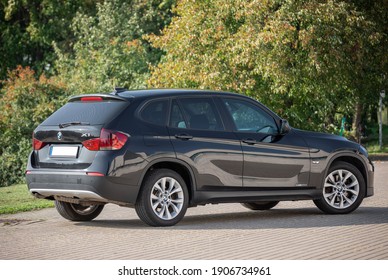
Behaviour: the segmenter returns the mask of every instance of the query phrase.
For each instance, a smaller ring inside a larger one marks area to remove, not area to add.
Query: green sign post
[[[346,119],[344,116],[341,121],[341,127],[339,135],[342,136],[343,136],[345,128],[346,120]]]

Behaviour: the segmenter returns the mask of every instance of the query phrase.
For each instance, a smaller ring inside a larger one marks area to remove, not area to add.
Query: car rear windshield
[[[61,124],[65,123],[80,122],[87,123],[93,125],[105,124],[111,121],[126,108],[129,103],[120,101],[109,101],[105,102],[70,102],[66,104],[54,113],[40,125],[52,126]]]

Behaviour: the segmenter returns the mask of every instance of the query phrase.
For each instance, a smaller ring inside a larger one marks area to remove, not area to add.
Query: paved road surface
[[[361,207],[350,215],[323,215],[311,201],[295,202],[281,202],[274,210],[257,212],[248,210],[237,204],[208,205],[189,209],[183,221],[171,228],[151,228],[142,223],[137,217],[134,209],[124,208],[109,204],[97,219],[91,222],[69,222],[59,216],[54,208],[11,215],[0,215],[0,259],[123,259],[342,259],[388,259],[388,162],[376,162],[375,187],[375,196],[365,199]]]

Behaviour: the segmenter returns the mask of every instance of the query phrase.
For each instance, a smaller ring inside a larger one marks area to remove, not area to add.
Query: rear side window
[[[182,128],[186,128],[204,130],[224,130],[224,128],[215,105],[212,98],[179,98],[180,107],[178,103],[174,102],[172,108],[170,124],[173,127]]]
[[[144,121],[158,125],[165,125],[166,123],[168,108],[168,100],[163,99],[161,100],[155,100],[147,103],[143,108],[140,113],[140,116]]]
[[[66,123],[77,122],[84,122],[92,125],[105,124],[111,121],[127,107],[128,103],[120,101],[109,101],[105,102],[70,102],[66,104],[54,113],[41,124],[43,125],[52,126],[56,126],[60,124]]]

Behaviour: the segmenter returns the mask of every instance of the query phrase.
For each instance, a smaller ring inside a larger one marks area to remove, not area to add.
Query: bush
[[[34,128],[57,109],[65,102],[67,97],[65,85],[55,78],[48,79],[43,75],[36,79],[34,71],[28,67],[24,68],[19,65],[15,70],[8,73],[8,79],[2,82],[3,86],[0,92],[0,167],[1,171],[0,176],[0,186],[6,186],[23,181],[23,176],[28,155],[31,150],[31,136]]]

